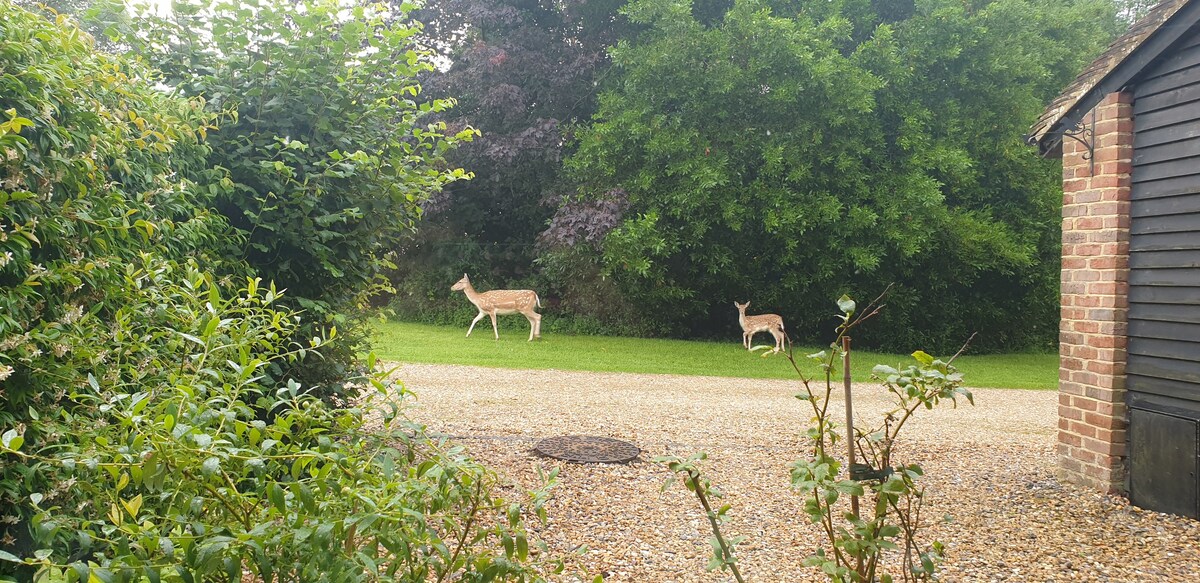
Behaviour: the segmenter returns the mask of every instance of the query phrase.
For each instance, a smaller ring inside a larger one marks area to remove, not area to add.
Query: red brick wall
[[[1118,93],[1109,95],[1090,115],[1095,115],[1094,161],[1085,159],[1087,148],[1069,137],[1063,139],[1063,202],[1058,453],[1060,478],[1108,492],[1124,491],[1126,434],[1125,382],[1128,276],[1130,174],[1133,145],[1132,94]],[[1092,117],[1084,117],[1085,126],[1091,126]]]

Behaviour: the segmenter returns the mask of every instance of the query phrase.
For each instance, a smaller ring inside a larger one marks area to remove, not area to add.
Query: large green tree
[[[559,209],[581,226],[594,223],[584,202],[611,199],[616,188],[626,202],[617,226],[596,243],[600,276],[613,282],[650,332],[702,334],[735,326],[732,300],[752,299],[756,308],[781,311],[794,337],[816,337],[829,322],[824,305],[843,291],[864,297],[896,283],[884,315],[862,334],[866,341],[886,347],[921,345],[941,351],[980,329],[980,347],[1011,348],[1049,344],[1053,337],[1057,275],[1058,170],[1054,163],[1036,159],[1019,137],[1044,105],[1121,27],[1109,0],[1080,0],[1052,4],[1033,0],[877,2],[870,1],[734,0],[721,18],[701,17],[687,0],[634,0],[624,10],[645,31],[613,48],[615,85],[601,95],[593,124],[578,134],[578,152],[566,162],[580,186],[579,199]],[[543,261],[583,256],[577,241],[568,239]]]
[[[241,254],[256,271],[290,293],[292,307],[303,310],[314,325],[300,332],[306,338],[336,325],[342,338],[320,351],[324,358],[278,374],[298,375],[305,384],[337,383],[352,368],[368,334],[360,307],[387,284],[381,273],[391,265],[386,255],[411,233],[425,199],[448,183],[468,177],[464,171],[445,162],[444,154],[474,133],[470,130],[447,132],[445,123],[432,117],[452,107],[453,100],[425,98],[417,76],[434,69],[435,54],[416,40],[421,26],[407,18],[410,4],[391,8],[381,4],[327,0],[180,0],[163,16],[146,16],[123,23],[136,28],[122,40],[164,73],[164,82],[185,96],[204,99],[208,110],[222,114],[218,129],[209,134],[210,162],[229,171],[228,187],[217,192],[215,206],[246,239]]]
[[[610,69],[606,48],[615,42],[627,25],[617,11],[625,0],[542,2],[523,0],[448,0],[429,3],[414,15],[425,24],[425,39],[448,55],[445,70],[426,72],[421,81],[430,95],[455,97],[457,105],[442,117],[456,127],[470,126],[480,130],[480,137],[449,154],[447,159],[472,171],[476,179],[454,184],[430,201],[416,237],[401,248],[394,280],[400,293],[393,305],[405,315],[429,312],[432,307],[442,313],[468,305],[459,298],[447,300],[449,285],[467,271],[484,286],[532,284],[538,270],[534,265],[538,237],[566,188],[562,176],[562,159],[568,152],[568,135],[578,123],[588,120],[595,111],[596,86]]]

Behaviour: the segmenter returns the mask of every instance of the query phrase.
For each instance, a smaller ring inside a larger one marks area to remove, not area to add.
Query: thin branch
[[[959,350],[955,354],[954,356],[950,358],[947,364],[951,363],[957,358],[964,353],[972,341],[978,333],[977,331],[972,333]]]
[[[712,510],[707,498],[704,494],[704,489],[700,482],[698,473],[694,470],[689,470],[687,474],[695,489],[694,490],[705,511],[713,532],[721,548],[725,564],[729,567],[735,578],[740,583],[745,583],[737,567],[731,551],[728,544],[722,535],[715,514]]]
[[[890,292],[895,283],[889,283],[885,289],[861,311],[859,317],[850,323],[846,325],[846,330],[853,328],[870,318],[878,314],[886,305],[878,303]]]
[[[483,484],[482,480],[476,480],[476,490],[472,499],[472,504],[471,509],[468,514],[467,520],[461,531],[459,540],[454,551],[446,565],[446,570],[439,573],[436,582],[441,583],[455,568],[455,564],[459,556],[464,548],[480,509],[480,502],[483,498],[482,491]]]

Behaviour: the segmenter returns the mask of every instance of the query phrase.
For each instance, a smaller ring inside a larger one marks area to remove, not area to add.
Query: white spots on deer
[[[743,344],[746,349],[750,350],[753,336],[760,332],[768,332],[775,338],[775,346],[774,351],[778,352],[783,350],[783,343],[786,337],[784,331],[784,324],[781,316],[774,314],[746,315],[746,309],[750,304],[749,300],[744,305],[735,301],[734,304],[739,313],[739,323],[743,330]]]
[[[475,325],[486,315],[490,317],[493,328],[495,339],[499,338],[495,316],[520,313],[525,316],[531,325],[529,340],[540,337],[541,315],[535,311],[535,307],[541,307],[538,295],[533,290],[495,290],[479,293],[473,287],[468,277],[465,273],[462,278],[451,287],[451,291],[463,291],[470,302],[476,306],[479,312],[469,327],[466,336],[469,337]]]

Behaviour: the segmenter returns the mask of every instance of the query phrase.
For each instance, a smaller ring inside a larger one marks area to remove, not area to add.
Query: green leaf
[[[528,558],[528,539],[523,535],[518,535],[516,538],[516,551],[517,559],[521,561],[526,561]]]
[[[131,518],[136,520],[143,503],[143,499],[140,494],[128,501],[122,500],[121,502]]]
[[[903,493],[907,490],[903,480],[897,477],[892,477],[881,483],[881,490],[885,492],[896,494]]]
[[[24,440],[22,436],[19,435],[16,429],[10,429],[2,434],[0,437],[0,444],[6,449],[13,451],[18,451],[23,444]]]
[[[934,358],[928,354],[923,351],[919,350],[912,353],[912,357],[925,366],[929,366],[933,364]]]
[[[90,568],[88,564],[77,561],[70,564],[70,569],[83,581],[88,581],[90,578]]]
[[[836,483],[834,487],[839,492],[843,494],[858,496],[864,495],[864,490],[861,484],[857,482],[849,480],[844,480]]]
[[[282,488],[277,483],[273,482],[267,486],[268,499],[269,498],[271,502],[280,513],[286,515],[287,511],[286,502]]]
[[[837,301],[837,303],[839,310],[848,316],[852,315],[856,309],[856,302],[850,298],[850,296],[843,294]]]
[[[872,375],[883,378],[886,378],[890,376],[899,374],[899,371],[893,367],[881,364],[873,366]]]

